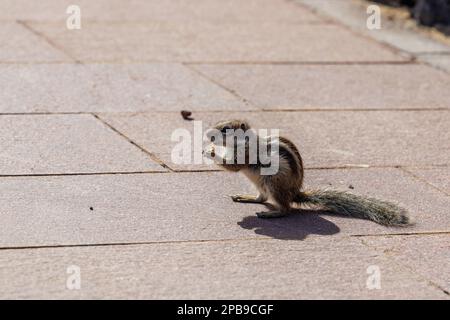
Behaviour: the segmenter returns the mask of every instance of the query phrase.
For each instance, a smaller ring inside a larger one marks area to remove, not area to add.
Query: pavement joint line
[[[348,169],[380,169],[385,168],[400,169],[403,165],[392,164],[390,165],[372,165],[352,164],[354,165],[349,164],[348,165],[336,166],[306,166],[305,169],[308,170],[325,170]],[[446,168],[446,167],[450,166],[450,164],[437,164],[435,165],[416,165],[418,166],[405,165],[407,167],[412,167],[420,169]]]
[[[406,60],[378,61],[374,60],[372,61],[191,61],[183,62],[183,64],[188,65],[310,65],[314,66],[331,65],[414,65],[419,63],[415,60]]]
[[[443,190],[422,177],[418,176],[411,171],[404,167],[400,167],[401,170],[413,178],[421,182],[426,184],[426,185],[430,186],[436,190],[441,192],[448,196],[450,196],[450,194],[444,190]]]
[[[367,243],[364,239],[360,238],[362,244],[374,250],[382,255],[388,259],[394,264],[401,268],[405,269],[410,272],[411,272],[420,278],[428,283],[428,285],[443,292],[445,294],[450,296],[450,292],[432,280],[423,275],[417,271],[413,268],[404,263],[400,262],[391,255],[386,252],[383,249],[376,245],[371,245]]]
[[[126,20],[109,19],[101,20],[89,18],[83,18],[84,23],[97,24],[126,25],[151,25],[155,23],[167,22],[170,23],[191,23],[191,20],[180,21],[176,19],[170,19],[166,20],[162,19],[150,19],[144,20],[140,19]],[[318,21],[310,20],[312,21],[284,21],[280,18],[279,20],[269,21],[269,23],[277,24],[292,25],[297,25],[301,26],[308,25],[325,25],[334,24],[334,22],[329,19],[325,19]],[[244,25],[248,24],[259,23],[259,21],[244,20],[240,20],[216,21],[205,19],[207,20],[201,20],[201,23],[206,24],[214,24],[227,25],[231,23],[233,24]],[[25,21],[31,23],[43,25],[52,25],[54,24],[65,23],[66,20],[62,19],[47,20],[31,19],[26,19],[22,21]],[[16,21],[14,20],[8,20],[0,19],[0,23],[6,23]]]
[[[281,113],[285,112],[288,113],[299,112],[297,113],[306,112],[435,112],[450,111],[450,106],[447,108],[443,107],[433,108],[365,108],[361,109],[355,108],[333,109],[323,108],[308,108],[300,109],[292,108],[268,109],[264,108],[260,109],[249,109],[224,111],[223,109],[209,110],[196,110],[192,107],[191,111],[198,114],[211,113],[257,113],[263,112],[266,113]],[[103,114],[143,115],[151,113],[154,114],[178,114],[178,111],[147,110],[143,111],[108,111],[104,112],[100,111],[98,112],[94,111],[66,112],[8,112],[4,113],[0,112],[0,116],[18,116],[63,115],[90,115],[95,114],[99,116]]]
[[[348,164],[346,165],[325,166],[305,166],[304,170],[331,170],[352,169],[360,169],[389,168],[397,169],[400,166],[396,165],[380,165],[360,164]]]
[[[58,61],[60,60],[50,61],[0,61],[0,64],[17,65],[48,64],[82,64],[86,65],[93,64],[129,65],[138,64],[172,64],[195,65],[273,65],[310,65],[314,66],[327,65],[408,65],[418,64],[420,61],[393,61],[324,61],[269,61],[265,60],[257,61],[195,61],[173,60],[168,61],[166,60],[138,60],[140,59],[126,60],[116,59],[114,60],[88,60],[66,61]]]
[[[9,113],[1,113],[0,111],[0,116],[27,116],[34,115],[38,116],[45,115],[88,115],[92,113],[88,112],[29,112]]]
[[[335,23],[335,25],[340,27],[348,31],[355,36],[360,38],[365,39],[373,43],[377,43],[380,46],[398,55],[403,58],[404,58],[408,61],[416,61],[416,56],[409,52],[405,50],[401,49],[383,41],[380,41],[368,35],[369,34],[362,33],[343,23],[339,20],[318,11],[305,4],[298,1],[292,0],[285,0],[291,2],[307,10],[316,15],[320,18],[327,19]]]
[[[397,236],[423,236],[444,235],[449,235],[450,237],[450,230],[446,230],[440,231],[441,230],[438,230],[434,231],[422,231],[402,232],[397,233],[373,234],[356,234],[350,235],[350,237],[361,238],[372,237],[376,237]]]
[[[52,65],[55,64],[69,64],[73,65],[78,64],[74,62],[60,61],[25,61],[27,62],[21,61],[0,61],[0,65],[27,65],[46,64]]]
[[[173,172],[173,169],[166,164],[158,157],[156,155],[134,141],[121,132],[104,120],[98,115],[96,114],[92,114],[92,116],[109,128],[116,133],[125,139],[130,143],[136,147],[149,156],[151,160],[157,163],[162,167],[172,172]]]
[[[262,237],[258,238],[254,237],[250,237],[246,238],[222,239],[211,239],[189,240],[173,240],[153,241],[131,242],[114,242],[110,243],[74,244],[48,245],[14,246],[0,246],[0,251],[13,250],[40,249],[64,248],[91,247],[125,246],[153,245],[176,244],[182,244],[187,243],[191,244],[212,243],[234,242],[251,241],[286,241],[283,239],[276,239],[269,237]]]
[[[211,113],[244,113],[277,112],[281,113],[286,112],[299,112],[297,113],[306,112],[382,112],[395,111],[411,112],[420,111],[418,112],[450,111],[450,106],[447,108],[443,107],[433,108],[372,108],[370,109],[366,108],[360,109],[356,108],[352,109],[348,108],[341,109],[315,108],[308,108],[299,109],[295,108],[281,109],[274,109],[262,108],[258,110],[257,109],[231,110],[227,111],[221,110],[195,110],[195,108],[190,110],[198,114]],[[153,113],[164,114],[178,114],[178,111],[138,111],[122,112],[119,111],[115,112],[98,112],[99,115],[104,114],[113,114],[136,115]]]
[[[344,61],[269,61],[265,60],[257,61],[195,61],[173,60],[169,61],[163,60],[135,60],[92,60],[62,61],[4,61],[0,61],[0,65],[4,64],[7,65],[22,65],[45,64],[84,64],[82,65],[97,64],[124,65],[143,64],[182,64],[187,66],[190,65],[295,65],[316,66],[339,65],[416,65],[423,61],[416,60],[412,61],[404,60],[406,61],[397,61]]]
[[[425,56],[438,56],[436,57],[443,56],[450,56],[450,51],[435,51],[431,52],[415,52],[414,54],[420,57]]]
[[[9,178],[32,177],[48,177],[71,176],[117,175],[128,175],[151,174],[165,174],[202,173],[227,172],[223,169],[171,169],[173,170],[160,171],[156,170],[142,171],[129,171],[107,172],[84,172],[62,173],[54,173],[8,174],[0,174],[0,178]],[[398,165],[392,166],[387,165],[385,166],[356,166],[346,166],[324,167],[305,167],[305,171],[314,170],[348,170],[381,169],[385,168],[400,169]],[[427,165],[425,166],[414,166],[414,168],[423,169],[445,168],[450,165]]]
[[[429,285],[441,291],[448,296],[450,296],[450,292],[448,291],[443,287],[438,284],[432,280],[423,275],[415,270],[411,267],[407,266],[408,265],[397,263],[400,265],[414,273],[418,276],[424,280],[428,282]]]
[[[403,111],[407,112],[416,111],[450,111],[450,106],[447,108],[443,107],[431,108],[366,108],[362,109],[358,108],[350,108],[346,109],[346,108],[341,109],[323,108],[306,108],[302,109],[290,108],[270,109],[264,108],[260,111],[267,112],[364,112],[393,111],[397,112],[398,111]]]
[[[165,173],[169,173],[166,171],[159,171],[155,170],[153,171],[134,171],[112,172],[86,172],[64,173],[47,173],[25,174],[0,174],[0,178],[11,178],[32,177],[50,177],[73,176],[90,176],[113,175],[129,175],[144,174]]]
[[[52,47],[66,56],[71,59],[73,63],[78,64],[82,64],[82,62],[73,56],[68,52],[62,48],[44,34],[36,30],[29,25],[28,24],[26,20],[16,20],[16,23],[22,26],[30,32],[36,36],[44,40],[45,41]]]
[[[195,169],[191,170],[187,169],[174,169],[174,173],[201,173],[218,172],[227,172],[223,169]]]
[[[188,69],[195,74],[196,74],[211,83],[226,91],[245,104],[246,106],[255,107],[251,101],[243,97],[236,92],[236,91],[229,88],[224,85],[218,81],[215,80],[195,68],[186,64],[183,64],[184,67]]]
[[[251,241],[300,241],[298,240],[294,240],[274,238],[266,236],[262,237],[248,237],[240,238],[218,239],[208,239],[186,240],[176,240],[146,241],[124,242],[98,243],[76,244],[65,244],[43,245],[15,246],[0,246],[0,251],[11,250],[40,249],[62,248],[81,247],[95,247],[118,246],[130,246],[149,245],[180,244],[187,243],[191,244],[212,243],[234,242]],[[450,234],[450,231],[445,231],[441,232],[428,232],[404,234],[399,233],[395,234],[380,234],[366,235],[371,237],[376,236],[381,237],[392,236],[427,235]],[[340,238],[350,238],[352,237],[361,238],[364,236],[358,235],[344,235]],[[325,238],[325,236],[318,236],[317,238]],[[365,241],[362,238],[361,241]]]

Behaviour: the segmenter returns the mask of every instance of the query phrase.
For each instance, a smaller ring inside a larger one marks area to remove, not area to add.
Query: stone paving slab
[[[2,250],[0,257],[0,298],[79,298],[196,299],[350,299],[400,299],[447,299],[448,296],[411,271],[392,262],[382,254],[362,244],[357,239],[341,238],[337,239],[316,239],[305,242],[268,240],[191,243],[175,244],[171,243],[134,246],[82,247],[29,250]],[[66,290],[67,268],[73,265],[80,267],[81,279],[81,290]],[[381,289],[368,289],[366,283],[369,276],[366,269],[370,266],[378,266],[381,276]],[[271,252],[276,252],[276,257],[272,256]]]
[[[429,183],[448,195],[450,195],[450,167],[443,167],[441,168],[407,168],[408,171],[412,173],[412,174]]]
[[[179,171],[184,170],[219,170],[218,166],[203,163],[194,163],[194,141],[195,137],[194,128],[194,122],[184,120],[180,113],[101,113],[97,115],[107,123],[147,150],[149,150],[159,158],[164,164],[168,165],[171,169]],[[191,164],[177,164],[175,160],[172,160],[172,153],[175,147],[181,140],[175,139],[172,142],[172,135],[177,129],[188,130],[191,138]],[[193,113],[192,118],[203,122],[199,124],[202,129],[200,133],[200,138],[203,137],[203,133],[215,123],[223,119],[239,115],[236,113]],[[248,113],[238,113],[241,117]]]
[[[129,64],[125,65],[109,64],[92,64],[88,65],[74,64],[0,65],[1,81],[5,89],[0,92],[0,112],[7,113],[34,112],[102,112],[109,111],[113,112],[122,111],[178,111],[184,108],[199,110],[238,110],[243,108],[252,109],[230,93],[180,64],[157,64]]]
[[[152,161],[149,156],[123,138],[91,115],[35,115],[7,116],[0,116],[0,175],[58,174],[111,172],[150,171],[166,171],[163,167]],[[24,190],[29,189],[24,185]]]
[[[227,195],[241,193],[254,193],[254,187],[243,177],[238,174],[220,172],[131,174],[125,175],[34,177],[12,177],[0,179],[2,216],[0,222],[4,229],[0,235],[0,248],[39,246],[136,243],[199,240],[217,240],[267,238],[301,240],[318,237],[329,239],[333,236],[445,231],[450,231],[450,220],[448,216],[448,197],[430,186],[397,169],[377,169],[327,170],[308,170],[305,177],[307,187],[336,188],[396,202],[408,209],[416,225],[408,228],[387,228],[366,220],[352,219],[310,210],[302,210],[282,219],[258,219],[254,213],[268,209],[263,205],[234,203]],[[351,184],[355,190],[348,189]]]
[[[42,0],[31,5],[28,0],[2,0],[0,4],[0,19],[13,20],[33,20],[44,21],[67,20],[66,8],[70,5],[76,4],[80,7],[83,21],[87,20],[104,21],[137,21],[160,20],[191,21],[202,20],[215,21],[277,21],[295,23],[303,23],[318,22],[322,20],[309,11],[291,2],[280,0],[248,0],[244,1],[238,0],[162,0],[98,0],[94,1],[84,0],[79,0],[75,2],[68,0]]]
[[[201,120],[204,128],[209,128],[218,121],[235,118],[248,120],[254,128],[279,129],[280,134],[292,139],[300,149],[306,167],[320,168],[325,167],[358,166],[436,165],[449,163],[448,155],[450,151],[448,144],[449,139],[450,111],[349,111],[321,112],[285,112],[197,113],[192,115],[195,120]],[[171,153],[180,140],[170,141],[173,131],[180,128],[190,131],[194,138],[194,122],[184,121],[179,113],[142,113],[140,114],[101,114],[100,117],[131,139],[157,155],[168,166],[177,170],[206,170],[217,169],[217,166],[193,164],[177,164],[172,161]]]
[[[404,65],[272,65],[199,65],[193,66],[201,72],[250,101],[258,107],[265,109],[370,109],[413,108],[450,108],[450,93],[447,89],[450,85],[450,75],[443,72],[424,65],[411,65]]]
[[[5,229],[0,236],[0,247],[118,243],[161,241],[175,241],[217,239],[235,239],[255,237],[254,232],[245,229],[236,224],[244,217],[254,213],[262,207],[255,205],[241,207],[231,201],[226,195],[236,191],[251,192],[250,184],[235,176],[227,177],[222,173],[199,173],[197,174],[171,174],[76,176],[9,178],[0,179],[3,192],[0,200],[4,206],[2,210],[1,222]],[[261,224],[275,236],[297,236],[297,232],[284,230],[266,221]]]
[[[179,22],[154,20],[143,23],[130,22],[124,23],[85,22],[81,30],[69,30],[55,22],[30,22],[31,26],[78,59],[84,62],[164,61],[199,62],[275,62],[280,61],[317,62],[330,62],[405,61],[405,57],[401,56],[369,39],[358,36],[340,26],[313,24],[314,25],[270,22],[224,23],[203,21]]]
[[[404,15],[399,20],[399,14],[393,15],[394,9],[377,4],[381,9],[381,29],[377,29],[371,30],[367,28],[367,20],[369,16],[367,13],[367,6],[375,4],[364,0],[350,0],[346,1],[326,0],[295,0],[295,2],[301,4],[319,14],[321,18],[326,19],[332,18],[338,22],[350,27],[354,30],[397,48],[412,53],[437,52],[450,52],[450,47],[444,43],[434,39],[425,31],[415,27],[416,21],[406,21]]]
[[[0,63],[25,62],[52,62],[71,61],[71,59],[63,53],[53,47],[43,39],[35,34],[19,23],[13,22],[0,22]]]
[[[429,280],[435,285],[447,291],[447,299],[450,299],[450,234],[442,235],[415,236],[397,237],[372,237],[364,238],[364,242],[370,246],[382,251],[393,260],[420,275],[424,278]]]

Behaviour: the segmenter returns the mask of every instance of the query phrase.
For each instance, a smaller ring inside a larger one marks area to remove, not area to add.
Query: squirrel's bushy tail
[[[406,210],[393,203],[369,197],[360,196],[343,191],[329,190],[309,190],[301,193],[293,200],[301,204],[318,206],[337,214],[358,218],[367,219],[386,226],[408,226],[410,223]]]

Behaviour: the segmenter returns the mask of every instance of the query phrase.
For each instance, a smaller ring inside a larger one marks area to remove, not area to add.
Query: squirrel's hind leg
[[[290,201],[288,197],[287,198],[285,193],[278,192],[280,193],[278,193],[272,194],[272,197],[275,202],[275,208],[278,210],[274,210],[263,212],[258,212],[257,215],[260,218],[277,218],[285,216],[289,213],[291,208],[290,205]]]
[[[266,211],[264,212],[258,212],[255,214],[259,217],[257,218],[277,218],[282,217],[288,214],[286,213],[288,212],[280,211]]]

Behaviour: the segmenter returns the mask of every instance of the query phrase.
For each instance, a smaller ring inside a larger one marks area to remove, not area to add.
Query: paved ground
[[[82,15],[81,31],[66,29],[66,7],[75,1],[47,0],[31,5],[25,0],[0,0],[0,8],[0,224],[0,298],[426,298],[449,299],[450,285],[450,90],[449,47],[419,33],[396,28],[388,23],[379,31],[368,31],[365,26],[366,12],[356,1],[310,0],[163,0],[78,0]],[[309,187],[331,187],[395,201],[408,208],[417,225],[408,229],[385,228],[366,221],[304,211],[284,219],[260,220],[254,215],[262,206],[236,204],[224,195],[253,190],[249,183],[239,176],[223,172],[210,165],[173,164],[171,134],[177,127],[193,131],[193,122],[183,120],[179,112],[187,108],[205,127],[219,120],[234,117],[246,118],[257,128],[278,128],[300,146],[307,166],[306,182]],[[427,65],[423,56],[443,63]]]

